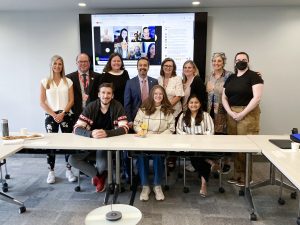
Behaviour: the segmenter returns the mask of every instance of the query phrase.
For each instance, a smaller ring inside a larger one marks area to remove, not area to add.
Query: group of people
[[[133,132],[142,137],[145,133],[158,134],[164,133],[182,135],[209,135],[216,134],[223,135],[230,134],[234,135],[255,134],[259,133],[259,118],[260,114],[259,105],[263,89],[263,81],[259,73],[249,70],[249,55],[244,52],[238,52],[235,57],[235,73],[225,70],[226,58],[225,53],[215,53],[212,57],[213,72],[206,79],[206,83],[201,79],[197,66],[191,59],[183,63],[183,72],[182,77],[177,75],[175,61],[171,58],[166,58],[161,65],[160,75],[158,79],[148,76],[149,66],[149,58],[143,56],[137,60],[137,71],[138,75],[131,79],[124,67],[122,56],[116,52],[111,55],[101,75],[90,70],[90,60],[87,54],[83,53],[79,54],[76,59],[78,71],[65,76],[63,60],[60,56],[51,57],[50,76],[41,82],[41,106],[46,111],[45,125],[47,132],[58,132],[59,125],[62,132],[73,132],[78,135],[94,138],[103,138]],[[106,167],[106,152],[99,150],[66,156],[66,176],[71,183],[77,180],[71,170],[72,165],[92,178],[92,182],[96,187],[97,192],[105,191]],[[164,164],[163,155],[146,152],[141,152],[137,158],[137,167],[142,187],[140,200],[147,201],[151,190],[150,185],[152,184],[156,200],[164,200],[165,197],[161,187]],[[211,168],[216,164],[213,159],[199,157],[191,158],[192,165],[198,173],[201,182],[200,193],[202,197],[207,196],[207,184]],[[233,177],[227,181],[242,187],[245,182],[245,153],[234,154],[234,170]],[[47,183],[55,183],[54,165],[55,161],[55,155],[48,155],[49,171]],[[153,159],[153,182],[149,181],[149,159]],[[92,165],[87,161],[93,158],[96,162],[96,166]]]

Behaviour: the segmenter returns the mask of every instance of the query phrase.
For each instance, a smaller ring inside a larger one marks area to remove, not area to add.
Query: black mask
[[[248,62],[242,61],[238,61],[236,64],[236,68],[239,70],[245,70],[248,66]]]

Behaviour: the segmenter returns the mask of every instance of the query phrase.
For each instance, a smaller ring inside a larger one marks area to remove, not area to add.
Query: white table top
[[[142,214],[140,210],[133,206],[124,204],[113,204],[112,206],[110,205],[103,206],[95,209],[88,214],[85,219],[85,225],[100,225],[98,224],[105,225],[113,225],[117,224],[128,225],[132,225],[136,224],[141,220],[142,216]],[[111,210],[111,206],[113,211],[118,211],[122,213],[122,217],[120,220],[116,221],[110,221],[106,220],[106,213],[110,212]]]
[[[178,135],[164,134],[156,135],[154,134],[145,136],[145,138],[137,137],[133,134],[130,134],[107,138],[101,139],[88,138],[68,133],[52,134],[45,134],[44,139],[32,140],[27,140],[23,143],[24,148],[67,149],[71,149],[78,150],[82,149],[91,150],[97,150],[101,149],[106,150],[134,150],[157,151],[185,151],[228,152],[261,152],[260,148],[255,144],[246,136],[241,135],[237,136],[227,135],[212,135],[208,136],[200,135]]]
[[[285,139],[289,140],[289,135],[261,135],[259,136],[253,135],[248,138],[258,145],[258,147],[262,149],[262,152],[275,167],[296,186],[299,191],[300,189],[300,151],[288,149],[281,149],[276,146],[269,141],[269,139]]]
[[[21,145],[1,145],[0,143],[0,160],[4,159],[14,154],[23,148],[23,146]]]

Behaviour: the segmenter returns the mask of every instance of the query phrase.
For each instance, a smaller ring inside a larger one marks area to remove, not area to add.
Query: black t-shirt
[[[110,130],[113,129],[110,115],[110,109],[108,109],[108,110],[104,115],[101,110],[99,110],[99,114],[96,121],[95,121],[91,130],[98,129]]]
[[[237,74],[233,74],[228,78],[224,84],[225,92],[226,95],[230,106],[247,106],[253,97],[252,86],[258,84],[263,84],[264,82],[262,78],[256,72],[249,70],[247,70],[243,75],[238,77]]]
[[[102,83],[103,82],[110,83],[112,83],[114,87],[114,99],[118,101],[124,106],[124,93],[127,80],[129,80],[129,76],[127,70],[124,70],[122,74],[120,75],[115,75],[108,73],[110,72],[103,73]]]

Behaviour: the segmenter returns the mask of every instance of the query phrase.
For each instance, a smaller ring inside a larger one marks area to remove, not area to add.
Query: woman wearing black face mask
[[[259,125],[260,111],[259,104],[262,94],[264,81],[258,73],[250,70],[248,65],[249,61],[249,57],[247,53],[243,52],[238,52],[235,57],[235,74],[231,75],[226,81],[224,85],[222,99],[223,106],[227,112],[227,130],[229,135],[236,135],[259,134]],[[246,153],[237,153],[234,158],[234,176],[228,182],[236,185],[242,187],[245,185]]]

